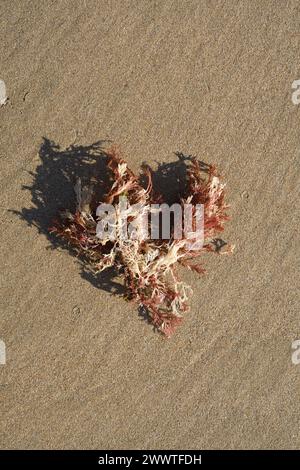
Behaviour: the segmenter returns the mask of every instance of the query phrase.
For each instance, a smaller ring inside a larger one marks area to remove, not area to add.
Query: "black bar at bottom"
[[[1,465],[5,464],[11,464],[22,465],[27,464],[40,466],[44,464],[49,465],[63,464],[74,465],[80,465],[103,468],[107,466],[116,466],[120,468],[127,468],[132,469],[149,465],[153,466],[164,465],[182,465],[197,466],[259,464],[285,464],[299,457],[299,451],[285,450],[199,450],[186,451],[178,450],[147,450],[143,451],[139,450],[108,450],[106,451],[88,450],[0,450],[0,459]]]

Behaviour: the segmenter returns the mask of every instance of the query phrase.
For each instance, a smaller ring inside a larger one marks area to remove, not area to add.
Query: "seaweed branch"
[[[233,246],[227,244],[217,235],[224,230],[224,224],[229,218],[227,211],[229,206],[225,203],[224,194],[225,186],[213,165],[207,165],[191,156],[185,159],[186,169],[184,190],[178,196],[181,205],[188,203],[193,205],[202,204],[204,208],[204,243],[191,249],[191,239],[184,236],[180,240],[174,237],[174,220],[172,221],[169,239],[135,238],[136,237],[123,238],[118,231],[114,240],[109,237],[99,238],[96,230],[99,219],[97,208],[100,203],[112,204],[116,209],[117,218],[121,216],[117,210],[122,197],[126,196],[129,203],[128,219],[138,227],[146,213],[137,206],[147,207],[166,202],[164,196],[154,184],[152,168],[143,164],[141,174],[135,175],[115,147],[107,152],[107,164],[110,176],[106,183],[106,192],[101,201],[97,199],[104,189],[98,187],[105,183],[99,180],[90,187],[82,187],[80,179],[76,184],[75,189],[77,204],[75,211],[66,210],[60,213],[50,230],[70,243],[86,261],[96,273],[112,267],[123,277],[126,290],[126,298],[137,303],[148,315],[154,327],[168,337],[172,335],[177,326],[181,324],[184,314],[189,310],[188,299],[192,292],[190,287],[178,278],[176,267],[179,264],[199,274],[206,272],[198,258],[203,252],[228,253],[233,252]],[[177,154],[182,161],[185,157],[181,154]],[[191,223],[195,225],[195,212]],[[122,222],[117,220],[117,226],[121,226]]]

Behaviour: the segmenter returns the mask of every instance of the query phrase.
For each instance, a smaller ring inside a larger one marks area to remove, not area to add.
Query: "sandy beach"
[[[197,0],[110,0],[32,0],[0,1],[0,78],[5,82],[8,100],[0,109],[1,214],[0,339],[5,344],[6,363],[0,365],[0,449],[297,449],[300,445],[300,365],[292,362],[292,343],[300,338],[299,265],[299,211],[300,105],[292,103],[292,83],[300,78],[300,3],[295,0]],[[144,161],[152,165],[174,162],[178,151],[217,165],[226,182],[231,217],[223,237],[236,246],[233,256],[204,256],[205,276],[183,271],[182,278],[192,286],[191,311],[170,340],[157,333],[121,295],[120,279],[90,276],[76,259],[47,232],[58,210],[74,202],[73,185],[76,176],[88,177],[97,166],[97,157],[89,166],[85,156],[92,154],[98,141],[104,148],[116,143],[135,172]]]

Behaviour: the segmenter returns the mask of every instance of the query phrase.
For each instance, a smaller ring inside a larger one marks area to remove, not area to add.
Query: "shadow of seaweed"
[[[93,176],[104,175],[106,168],[106,155],[102,147],[105,141],[100,141],[87,146],[77,146],[73,145],[64,150],[58,145],[44,137],[39,151],[40,163],[37,167],[34,173],[30,173],[33,179],[32,186],[23,186],[23,189],[31,191],[33,208],[24,208],[19,215],[30,225],[36,226],[40,232],[49,237],[49,227],[58,211],[65,208],[75,211],[74,185],[78,177],[85,181],[90,180]]]
[[[157,169],[153,170],[145,161],[142,166],[147,167],[151,170],[152,176],[153,186],[159,193],[163,195],[163,201],[170,205],[174,203],[179,203],[181,198],[185,196],[187,179],[187,163],[193,160],[193,155],[186,155],[178,151],[174,153],[177,156],[178,160],[172,162],[162,163],[156,161]],[[209,165],[203,162],[198,160],[198,162],[202,171],[207,172],[209,168]]]
[[[44,138],[39,151],[40,162],[35,171],[30,173],[33,179],[32,184],[21,189],[31,191],[32,207],[24,208],[20,211],[12,211],[28,224],[37,228],[39,232],[46,236],[50,243],[50,248],[58,248],[67,249],[72,255],[76,255],[80,268],[81,277],[96,287],[116,295],[125,295],[124,287],[118,281],[118,274],[115,269],[111,268],[97,274],[91,271],[80,256],[65,241],[49,232],[49,228],[60,210],[67,209],[74,212],[76,202],[74,187],[77,178],[81,178],[83,184],[93,184],[97,181],[102,183],[93,188],[98,191],[97,200],[101,201],[103,197],[110,179],[110,173],[106,166],[107,154],[104,149],[104,145],[107,141],[99,141],[89,145],[72,145],[65,149],[47,138]],[[177,152],[177,161],[169,163],[157,163],[158,167],[155,171],[147,163],[142,164],[151,169],[154,189],[158,191],[164,196],[164,200],[170,204],[177,202],[184,195],[186,182],[187,162],[191,157]]]

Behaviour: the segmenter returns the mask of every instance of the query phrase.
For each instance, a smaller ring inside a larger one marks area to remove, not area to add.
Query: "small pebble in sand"
[[[248,191],[244,190],[241,194],[241,196],[243,199],[247,199],[248,200],[249,199],[249,195]]]
[[[81,313],[80,307],[76,305],[77,306],[74,306],[72,310],[73,314],[77,316],[78,315]]]
[[[0,79],[0,107],[5,105],[7,102],[8,98],[6,92],[6,87],[4,81]]]

